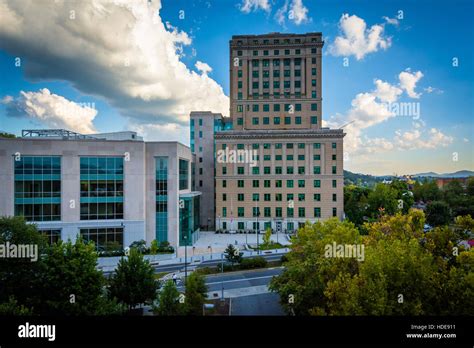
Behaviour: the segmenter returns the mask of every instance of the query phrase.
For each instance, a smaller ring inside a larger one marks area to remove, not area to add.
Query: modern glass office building
[[[144,239],[149,245],[155,238],[158,242],[168,241],[174,247],[182,245],[183,235],[189,237],[187,245],[192,245],[199,237],[199,202],[200,192],[193,192],[191,188],[193,155],[188,147],[176,142],[145,142],[133,132],[125,132],[91,135],[87,136],[63,130],[35,130],[23,132],[22,137],[10,139],[0,139],[0,198],[0,216],[24,216],[26,220],[37,225],[38,229],[52,242],[69,239],[73,241],[80,235],[86,240],[94,241],[98,249],[105,249],[109,246],[124,248],[133,242]]]

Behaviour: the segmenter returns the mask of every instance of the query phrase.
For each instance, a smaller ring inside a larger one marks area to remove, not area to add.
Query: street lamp
[[[221,226],[220,221],[220,215],[216,216],[218,217],[218,224],[217,229],[221,230],[220,229],[220,224]]]
[[[183,238],[185,242],[185,280],[184,285],[186,289],[187,273],[187,235],[184,235]]]
[[[221,301],[224,301],[224,291],[223,276],[224,266],[223,255],[225,254],[221,253]]]

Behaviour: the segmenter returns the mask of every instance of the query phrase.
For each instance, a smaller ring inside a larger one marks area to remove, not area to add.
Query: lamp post
[[[221,226],[220,221],[220,215],[216,216],[218,217],[218,225],[216,229],[216,230],[220,230],[220,224]]]
[[[260,214],[260,212],[258,207],[257,205],[256,211],[257,209],[256,213],[257,227],[256,235],[257,239],[257,255],[261,254],[260,253],[259,246],[259,223],[258,218]]]
[[[187,235],[184,235],[183,238],[185,242],[185,280],[184,285],[186,289],[187,273]]]
[[[221,284],[221,301],[224,301],[224,292],[223,275],[224,266],[223,255],[225,254],[221,253],[221,273],[222,277]]]

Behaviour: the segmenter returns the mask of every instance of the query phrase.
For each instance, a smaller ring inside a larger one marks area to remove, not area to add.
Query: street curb
[[[273,270],[271,269],[285,268],[282,266],[278,267],[260,268],[253,269],[236,271],[230,272],[218,273],[205,275],[205,277],[219,276],[226,275],[235,275],[252,272],[258,271]]]

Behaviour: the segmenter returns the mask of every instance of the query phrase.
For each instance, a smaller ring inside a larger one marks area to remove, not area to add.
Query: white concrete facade
[[[168,160],[168,240],[172,246],[177,247],[179,228],[179,194],[191,192],[191,165],[193,158],[189,147],[177,142],[159,142],[147,143],[139,140],[55,139],[25,137],[21,138],[7,139],[0,138],[0,208],[0,216],[13,216],[15,203],[14,156],[61,156],[61,221],[35,222],[39,229],[61,229],[61,240],[75,240],[82,228],[123,227],[123,247],[129,246],[133,241],[144,240],[149,244],[155,237],[155,207],[156,203],[155,172],[155,156],[166,156]],[[111,156],[124,158],[123,187],[123,219],[107,220],[80,220],[80,160],[82,156],[91,157]],[[188,190],[179,191],[179,181],[178,164],[180,158],[188,161]]]

